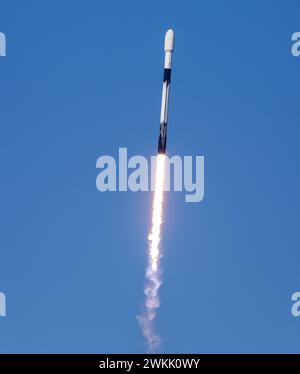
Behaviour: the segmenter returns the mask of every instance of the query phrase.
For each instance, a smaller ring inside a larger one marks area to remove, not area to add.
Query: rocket
[[[165,50],[164,69],[163,79],[162,98],[161,106],[160,125],[160,130],[158,142],[158,154],[166,154],[167,130],[167,120],[168,110],[169,94],[171,78],[172,59],[172,55],[174,47],[174,32],[172,29],[168,29],[165,35],[164,52]]]

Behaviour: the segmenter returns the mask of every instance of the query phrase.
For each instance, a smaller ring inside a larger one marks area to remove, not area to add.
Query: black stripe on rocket
[[[167,82],[170,83],[171,81],[171,69],[167,68],[164,69],[163,82]]]

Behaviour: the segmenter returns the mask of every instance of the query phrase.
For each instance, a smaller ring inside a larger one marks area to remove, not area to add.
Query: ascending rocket
[[[163,82],[162,95],[161,111],[160,120],[160,131],[158,143],[158,153],[162,154],[166,153],[167,129],[168,99],[169,101],[169,90],[171,79],[172,57],[174,46],[174,31],[170,28],[165,35],[165,40],[164,49],[165,53],[164,68]]]

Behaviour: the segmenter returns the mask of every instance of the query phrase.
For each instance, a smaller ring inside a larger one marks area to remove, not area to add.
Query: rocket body
[[[171,78],[172,60],[172,55],[174,48],[174,31],[170,28],[165,35],[165,41],[164,48],[165,52],[164,67],[163,81],[162,96],[161,108],[160,123],[160,130],[158,144],[158,154],[166,154],[167,130],[168,105],[169,101],[169,94]]]

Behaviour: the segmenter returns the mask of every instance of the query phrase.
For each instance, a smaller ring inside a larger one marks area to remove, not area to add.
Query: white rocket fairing
[[[165,52],[164,69],[163,81],[162,96],[161,110],[160,121],[160,131],[158,143],[158,153],[162,154],[166,153],[167,129],[168,102],[169,100],[169,90],[171,79],[172,59],[172,55],[174,48],[174,31],[170,28],[165,35],[165,41],[164,48]]]

